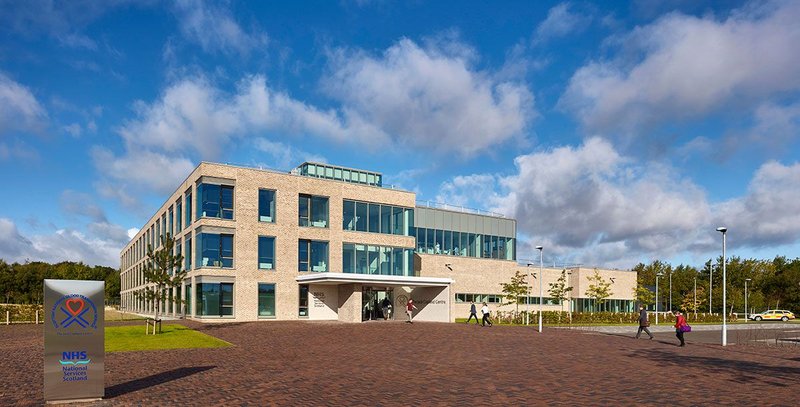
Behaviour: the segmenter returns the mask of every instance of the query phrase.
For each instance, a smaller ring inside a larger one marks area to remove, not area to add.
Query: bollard
[[[38,326],[39,320],[39,313],[37,308],[36,313],[36,322],[35,322]]]
[[[6,325],[10,325],[10,311],[7,311],[6,314]]]

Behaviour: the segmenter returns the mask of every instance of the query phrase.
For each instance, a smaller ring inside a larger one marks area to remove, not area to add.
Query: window
[[[378,274],[379,260],[378,247],[374,246],[368,246],[368,274]]]
[[[403,219],[404,209],[399,207],[393,207],[393,233],[397,235],[404,235],[404,223]]]
[[[308,285],[299,285],[299,302],[298,315],[301,317],[308,317]]]
[[[259,221],[266,222],[275,222],[275,191],[271,190],[261,189],[260,188],[258,196],[258,209]]]
[[[192,196],[191,192],[187,192],[185,198],[185,202],[186,212],[185,216],[186,222],[186,227],[190,226],[192,222]]]
[[[351,230],[351,231],[356,229],[356,218],[355,207],[356,203],[354,201],[344,200],[343,203],[343,230]]]
[[[392,208],[391,206],[381,205],[380,208],[381,219],[380,226],[380,232],[386,234],[390,234],[392,229],[391,228],[391,218]]]
[[[157,219],[155,226],[155,233],[154,237],[155,243],[154,247],[156,248],[160,247],[160,238],[161,234],[160,227],[160,223]]]
[[[275,318],[275,284],[270,284],[258,283],[258,317],[263,318]]]
[[[363,202],[356,202],[356,231],[366,232],[367,228],[368,204]]]
[[[186,251],[185,262],[185,269],[188,271],[192,269],[192,242],[191,235],[187,235],[186,239],[185,240]]]
[[[227,219],[233,219],[233,187],[227,185],[205,184],[201,184],[197,186],[199,198],[198,203],[198,208],[199,217],[205,217]]]
[[[197,254],[198,267],[216,267],[233,268],[233,235],[227,234],[222,234],[200,233],[198,237],[200,249]]]
[[[169,224],[168,235],[170,235],[174,236],[174,214],[173,209],[171,206],[168,213]]]
[[[367,245],[359,245],[355,245],[356,259],[356,273],[363,274],[367,274]]]
[[[299,197],[299,226],[328,227],[328,197],[314,196],[301,194]]]
[[[197,283],[196,308],[196,316],[216,316],[220,317],[233,315],[233,283]]]
[[[374,233],[378,233],[380,230],[380,205],[376,204],[368,204],[368,232]]]
[[[259,236],[258,239],[258,268],[270,270],[274,269],[275,237]]]
[[[298,270],[301,271],[324,272],[328,272],[328,242],[321,241],[299,240],[298,251],[299,258],[298,261]]]
[[[342,254],[343,264],[342,271],[345,273],[355,273],[355,245],[350,243],[343,243],[343,249]]]
[[[176,203],[175,205],[176,209],[176,217],[175,217],[177,224],[177,229],[178,233],[179,231],[183,230],[182,206],[182,204],[180,198]]]

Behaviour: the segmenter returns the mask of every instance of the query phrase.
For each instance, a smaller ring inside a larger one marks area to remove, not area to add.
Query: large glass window
[[[343,264],[342,271],[345,273],[355,273],[355,245],[350,243],[343,243],[343,249],[342,254]]]
[[[169,225],[168,232],[165,234],[169,236],[174,236],[174,215],[173,208],[171,207],[168,212],[168,218],[169,220],[168,227]]]
[[[453,253],[451,251],[453,247],[452,242],[452,231],[446,230],[444,232],[443,230],[444,237],[443,254],[444,254],[448,255]]]
[[[227,234],[220,234],[202,233],[198,235],[199,250],[197,254],[197,262],[199,267],[216,267],[233,268],[233,235]]]
[[[186,222],[186,227],[190,226],[192,222],[192,194],[191,192],[187,192],[185,198],[185,202],[187,203],[185,204],[186,210],[185,218]]]
[[[179,232],[184,229],[183,228],[182,206],[182,203],[180,199],[176,202],[175,206],[176,208],[176,216],[175,218],[177,223],[177,227],[176,231]]]
[[[314,196],[301,194],[299,197],[299,226],[328,227],[328,197]]]
[[[404,274],[403,265],[404,264],[403,260],[403,256],[404,250],[401,248],[392,248],[392,256],[393,260],[392,262],[393,270],[392,275],[396,275],[401,276]]]
[[[274,269],[275,251],[275,238],[266,236],[259,236],[258,241],[258,268],[270,270]]]
[[[351,230],[351,231],[356,229],[356,218],[355,207],[356,203],[354,201],[344,200],[343,203],[343,230]]]
[[[200,199],[198,201],[198,217],[204,217],[228,219],[233,219],[233,193],[234,189],[232,186],[211,184],[200,184],[197,188]]]
[[[378,246],[368,246],[368,270],[369,274],[378,274],[379,260]]]
[[[367,245],[355,245],[356,255],[356,273],[363,274],[367,274],[367,263],[368,265],[367,256]]]
[[[261,189],[260,188],[258,198],[258,207],[259,221],[266,222],[275,222],[275,191],[271,190]]]
[[[322,241],[299,240],[298,251],[299,258],[298,265],[298,270],[301,271],[324,272],[328,272],[328,242]]]
[[[185,240],[186,254],[184,258],[185,260],[185,268],[187,271],[192,270],[192,242],[191,235],[187,235],[187,236]]]
[[[436,230],[435,233],[436,233],[436,237],[434,250],[435,254],[442,254],[443,252],[444,242],[443,231],[441,230]]]
[[[393,233],[397,235],[404,235],[404,209],[399,207],[393,207]]]
[[[368,231],[374,233],[380,232],[380,205],[374,204],[368,204],[369,208],[368,210],[369,214],[368,219]]]
[[[196,299],[196,316],[233,316],[233,283],[198,283],[196,288],[197,292]]]
[[[367,232],[368,203],[360,202],[356,202],[356,231]]]
[[[275,284],[258,283],[258,316],[262,318],[275,318]]]

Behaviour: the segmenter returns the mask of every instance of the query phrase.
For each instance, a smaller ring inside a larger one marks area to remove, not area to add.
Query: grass
[[[105,352],[116,352],[192,348],[211,348],[232,346],[228,342],[177,324],[163,325],[162,333],[155,335],[145,335],[145,325],[105,327]]]

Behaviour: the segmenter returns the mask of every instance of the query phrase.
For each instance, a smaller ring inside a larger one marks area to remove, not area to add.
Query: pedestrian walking
[[[407,323],[413,323],[413,310],[418,308],[413,304],[413,299],[409,299],[406,306],[407,307],[407,311],[408,319]]]
[[[691,329],[682,313],[679,311],[675,311],[676,321],[674,326],[676,330],[676,336],[680,341],[680,348],[685,346],[684,334],[691,331]]]
[[[467,325],[472,319],[474,317],[476,321],[476,325],[480,324],[480,320],[477,315],[476,305],[475,305],[474,301],[471,301],[470,310],[470,315],[467,321],[466,320]]]
[[[482,315],[482,326],[485,326],[487,323],[491,328],[492,324],[492,323],[490,319],[490,313],[489,308],[486,302],[485,303],[484,301],[483,306],[481,309]]]
[[[639,327],[635,338],[638,339],[643,331],[649,335],[649,339],[652,340],[654,337],[648,328],[651,325],[648,319],[648,315],[643,305],[640,305],[639,310],[639,317],[638,319]]]
[[[387,295],[383,300],[381,304],[382,306],[382,311],[384,320],[388,320],[391,307],[391,302]]]

